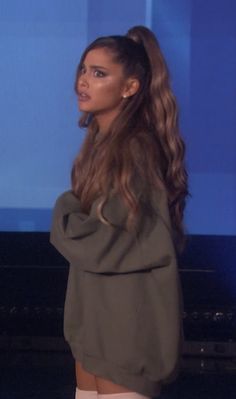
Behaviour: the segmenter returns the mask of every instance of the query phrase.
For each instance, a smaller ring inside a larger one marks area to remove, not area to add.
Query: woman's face
[[[107,48],[98,48],[89,51],[85,57],[77,83],[77,87],[79,107],[80,111],[92,113],[97,120],[101,130],[103,128],[107,128],[112,121],[117,115],[121,109],[121,105],[124,100],[124,96],[128,96],[129,88],[128,80],[124,76],[122,65],[114,62],[111,54]]]

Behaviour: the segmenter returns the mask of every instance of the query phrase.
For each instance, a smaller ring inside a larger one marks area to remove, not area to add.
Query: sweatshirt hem
[[[87,371],[99,377],[110,380],[116,384],[121,385],[128,388],[128,389],[147,396],[156,397],[160,394],[162,383],[159,381],[153,381],[149,380],[146,376],[138,374],[133,373],[123,369],[119,366],[104,359],[94,357],[88,354],[84,353],[82,354],[82,350],[76,351],[72,350],[73,357],[80,362],[83,368]]]

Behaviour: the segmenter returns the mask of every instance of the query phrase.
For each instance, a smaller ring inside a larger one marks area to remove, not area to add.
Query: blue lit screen
[[[236,23],[236,4],[233,0],[224,2],[217,0],[202,1],[182,0],[127,1],[111,2],[107,0],[96,1],[76,0],[65,1],[57,0],[36,2],[32,1],[2,0],[0,7],[0,39],[1,59],[0,63],[1,79],[0,102],[1,111],[0,126],[1,141],[0,172],[0,231],[49,231],[52,207],[57,196],[69,187],[71,164],[80,147],[84,134],[77,126],[78,116],[77,103],[73,88],[76,67],[84,47],[96,37],[105,34],[124,34],[127,29],[136,24],[145,24],[153,29],[158,38],[169,67],[172,86],[179,104],[181,130],[187,146],[187,166],[192,197],[188,201],[186,211],[186,221],[188,232],[192,234],[236,235],[236,115],[235,111],[236,95]]]

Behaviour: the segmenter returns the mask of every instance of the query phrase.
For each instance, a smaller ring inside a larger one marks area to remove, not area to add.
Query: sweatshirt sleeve
[[[170,231],[169,217],[166,205],[165,196],[158,195],[158,199],[155,214],[151,217],[141,217],[138,223],[138,233],[125,231],[124,226],[127,215],[127,211],[118,195],[114,195],[105,205],[103,209],[103,215],[113,224],[110,226],[101,222],[97,215],[96,210],[99,200],[95,200],[88,215],[80,211],[80,202],[74,195],[72,191],[67,191],[60,196],[56,201],[53,213],[52,224],[50,235],[50,242],[70,263],[75,265],[82,270],[93,273],[126,273],[150,269],[158,267],[168,266],[175,257],[175,253]]]

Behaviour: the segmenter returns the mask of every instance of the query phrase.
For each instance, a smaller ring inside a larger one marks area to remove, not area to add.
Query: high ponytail
[[[179,131],[178,112],[177,102],[170,86],[169,71],[163,55],[161,51],[159,43],[152,31],[143,26],[136,26],[127,31],[127,37],[144,46],[147,55],[149,60],[151,71],[151,80],[149,89],[150,95],[150,103],[149,121],[160,144],[163,155],[163,169],[162,171],[168,195],[170,214],[173,226],[175,230],[177,245],[180,251],[184,249],[185,235],[183,221],[183,214],[186,202],[186,196],[190,194],[188,190],[188,175],[184,164],[185,150],[185,145]]]
[[[112,186],[119,193],[128,209],[127,230],[132,229],[138,219],[138,214],[147,210],[150,200],[150,188],[155,187],[162,189],[166,189],[171,220],[177,249],[182,249],[184,242],[183,213],[185,205],[185,198],[188,193],[187,188],[187,174],[184,167],[184,144],[179,134],[177,108],[175,99],[170,87],[168,70],[159,45],[154,35],[147,27],[138,26],[129,30],[126,36],[110,36],[98,38],[88,46],[81,58],[76,77],[75,88],[77,93],[77,84],[81,68],[85,58],[89,51],[99,48],[105,48],[110,55],[113,62],[121,65],[125,78],[133,77],[137,78],[140,84],[139,89],[133,96],[124,99],[119,113],[110,126],[106,134],[99,134],[99,127],[93,115],[82,114],[79,124],[83,127],[87,127],[87,134],[83,145],[73,164],[72,173],[72,189],[80,201],[82,211],[88,212],[94,200],[98,197],[102,200],[97,209],[100,220],[105,223],[103,215],[103,206],[109,198]],[[142,202],[137,196],[136,183],[142,192]]]

